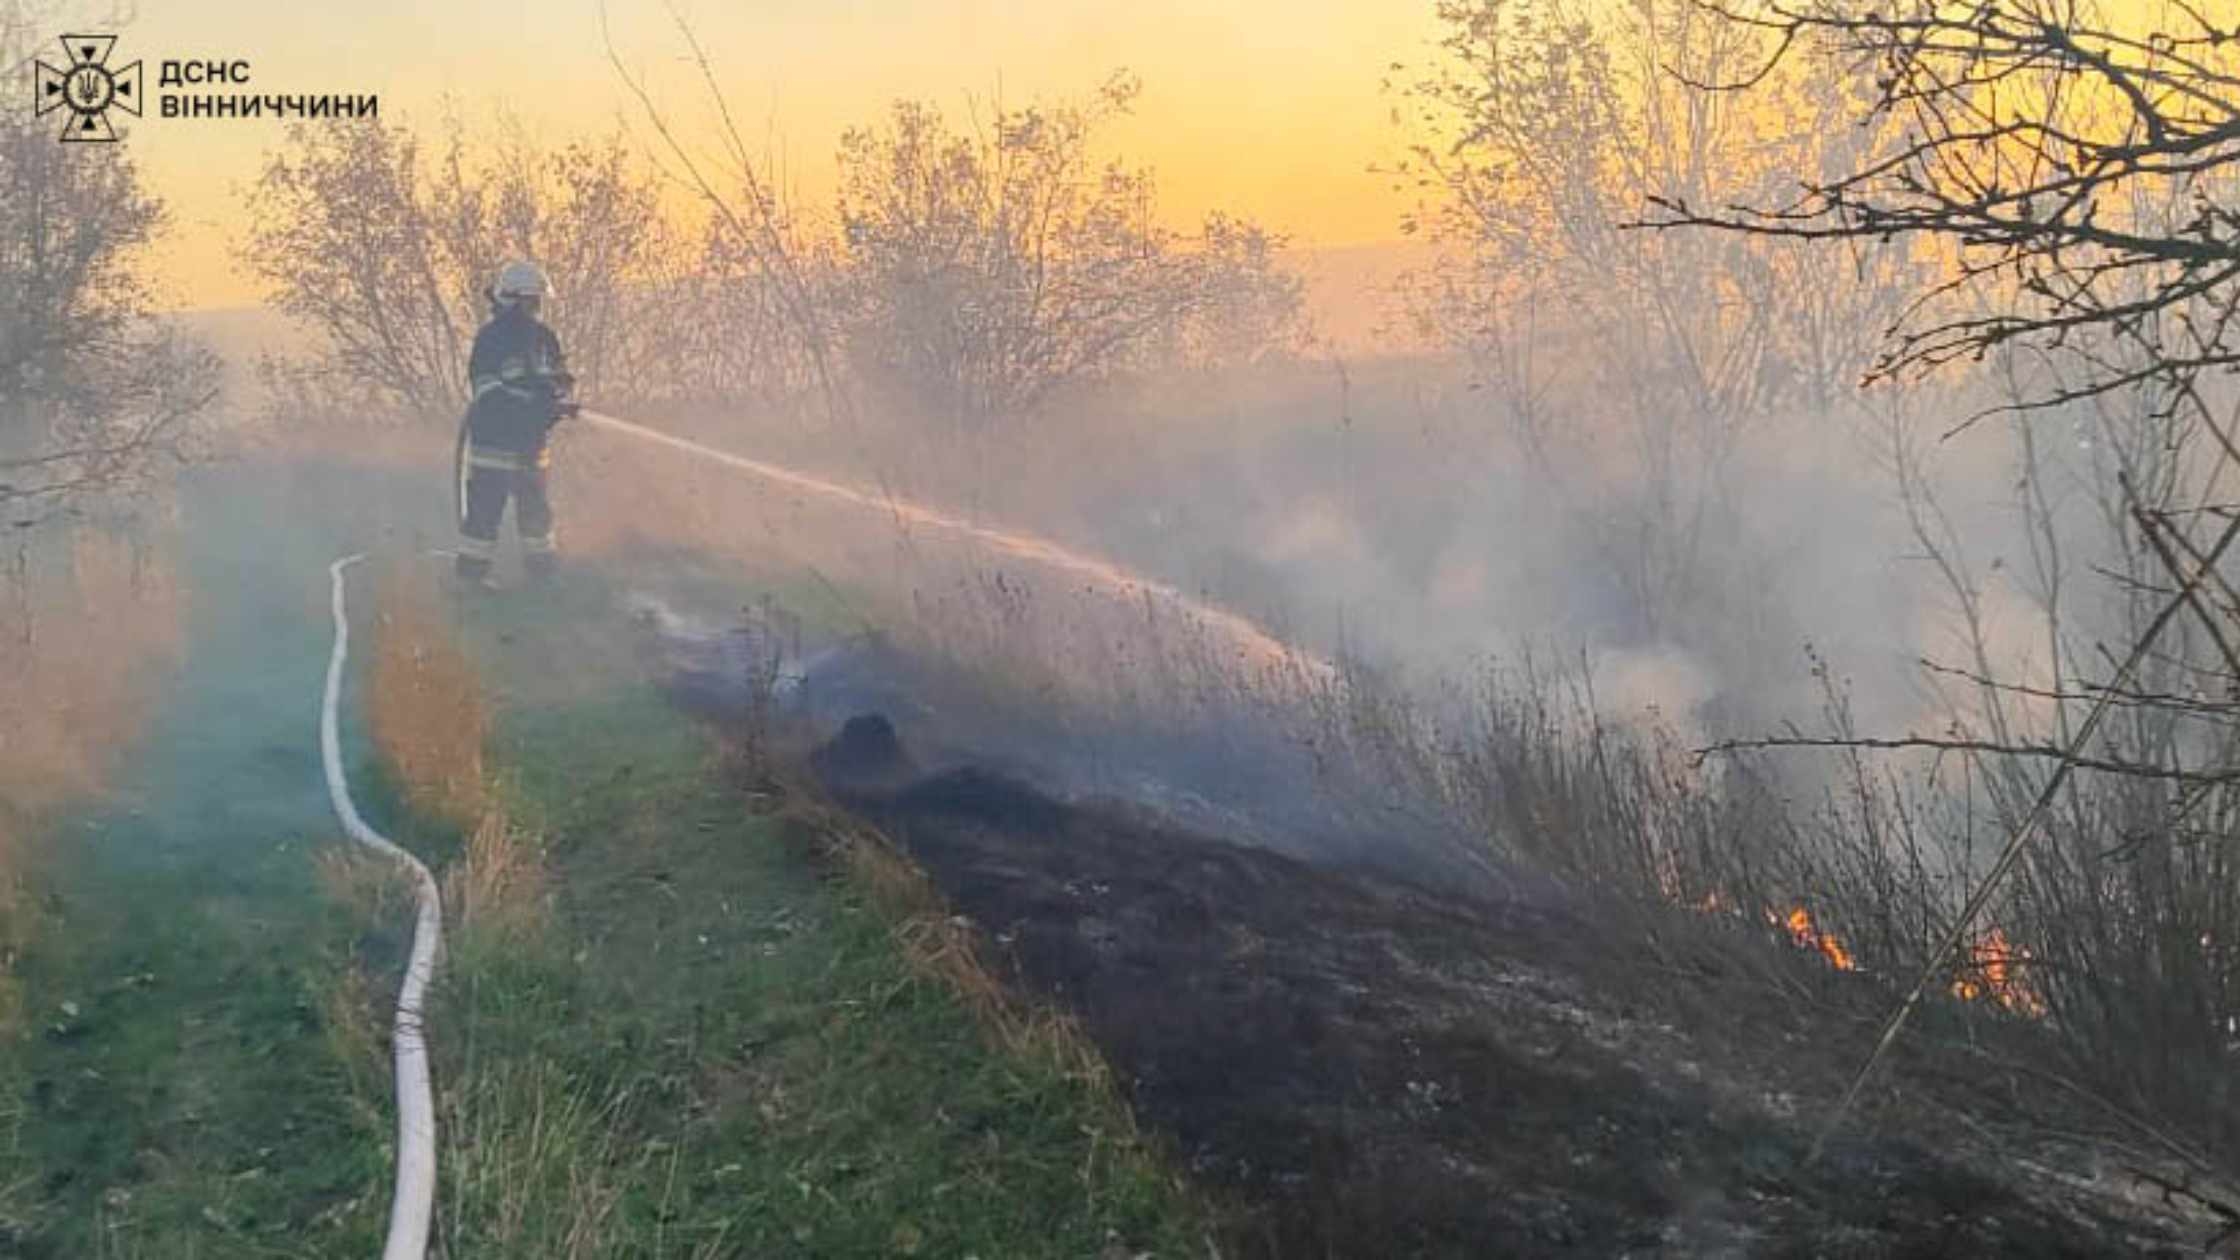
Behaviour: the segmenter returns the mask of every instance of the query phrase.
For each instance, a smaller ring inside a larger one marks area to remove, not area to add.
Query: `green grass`
[[[0,1070],[10,1081],[0,1133],[0,1255],[25,1257],[240,1257],[370,1253],[379,1208],[366,1199],[386,1160],[382,1131],[348,1099],[345,1067],[327,1050],[320,1001],[354,935],[321,915],[320,896],[308,875],[309,844],[287,842],[247,866],[125,870],[76,862],[56,879],[61,908],[42,947],[29,954],[26,979],[35,1021],[27,1040],[0,1050]]]

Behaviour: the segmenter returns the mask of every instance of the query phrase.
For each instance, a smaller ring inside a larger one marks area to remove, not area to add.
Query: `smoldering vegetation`
[[[970,927],[994,942],[1004,979],[1078,1017],[1126,1086],[1135,1112],[1169,1140],[1178,1160],[1234,1207],[1225,1255],[1264,1256],[1964,1254],[1974,1256],[2178,1255],[2189,1212],[2131,1197],[2113,1166],[2041,1138],[1995,1147],[1975,1127],[1995,1112],[2010,1135],[2066,1111],[2064,1100],[1975,1097],[1964,1078],[1909,1091],[1909,1106],[1882,1108],[1872,1133],[1844,1134],[1821,1161],[1808,1155],[1816,1112],[1793,1102],[1829,1091],[1838,1062],[1795,1046],[1842,1040],[1856,1010],[1845,998],[1801,1003],[1780,993],[1784,982],[1818,988],[1826,973],[1809,952],[1759,953],[1759,986],[1710,985],[1556,897],[1473,898],[1292,859],[1147,815],[1131,801],[1064,802],[979,763],[933,769],[880,717],[857,715],[807,758],[818,780],[922,866]],[[1977,1053],[1997,1057],[2017,1028],[1983,1027]],[[1674,993],[1711,998],[1713,1009],[1675,1018]]]

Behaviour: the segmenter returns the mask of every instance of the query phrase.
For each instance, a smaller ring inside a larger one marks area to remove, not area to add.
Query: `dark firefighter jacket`
[[[525,454],[540,451],[570,384],[558,339],[549,327],[526,313],[511,309],[495,316],[479,330],[470,355],[469,372],[473,397],[466,421],[475,447]]]

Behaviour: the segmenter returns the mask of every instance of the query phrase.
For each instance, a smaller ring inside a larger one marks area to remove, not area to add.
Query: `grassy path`
[[[104,801],[54,837],[48,920],[24,962],[29,1038],[0,1052],[4,1128],[0,1128],[0,1254],[33,1257],[301,1256],[312,1237],[321,1251],[362,1249],[379,1207],[361,1201],[387,1155],[342,1086],[343,1069],[329,1049],[318,1004],[351,935],[319,893],[309,853],[333,832],[316,758],[316,689],[328,643],[315,580],[353,522],[315,513],[285,522],[270,519],[276,501],[235,468],[195,476],[183,493],[183,583],[189,591],[184,667],[158,698],[150,723]],[[317,497],[309,479],[291,504]]]
[[[436,1254],[453,1257],[1205,1256],[1203,1215],[1146,1154],[1119,1108],[1089,1082],[1000,1051],[952,993],[910,966],[891,919],[862,890],[822,870],[727,782],[719,749],[582,629],[602,617],[618,627],[612,591],[586,576],[542,604],[508,599],[464,611],[463,636],[497,712],[487,762],[526,851],[515,916],[463,908],[432,1028],[442,1136]],[[169,686],[139,748],[101,806],[69,825],[49,887],[56,910],[23,968],[31,1035],[0,1050],[0,1258],[372,1256],[387,1206],[390,1120],[382,1021],[403,944],[401,896],[376,916],[332,895],[316,857],[337,843],[315,760],[316,696],[327,648],[324,563],[372,534],[369,517],[337,515],[355,473],[306,474],[292,504],[319,527],[282,529],[235,469],[202,476],[186,500],[187,667]],[[403,812],[363,744],[365,704],[346,693],[353,782],[374,824],[442,866],[463,864],[462,836]]]

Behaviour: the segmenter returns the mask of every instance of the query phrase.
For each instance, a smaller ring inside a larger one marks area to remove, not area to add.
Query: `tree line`
[[[1152,172],[1098,157],[1098,131],[1131,106],[1139,87],[1118,75],[1085,102],[1017,107],[977,103],[961,125],[925,102],[903,102],[839,139],[839,192],[827,213],[771,195],[766,174],[722,190],[753,210],[679,215],[656,167],[620,133],[548,147],[510,123],[479,144],[459,128],[433,153],[408,125],[381,120],[294,129],[255,187],[243,257],[283,309],[322,334],[319,355],[272,367],[276,381],[411,413],[449,413],[463,403],[463,350],[485,308],[480,293],[501,258],[538,258],[564,289],[556,314],[587,395],[617,406],[717,403],[814,413],[821,388],[834,388],[972,433],[1031,415],[1060,393],[1136,371],[1213,369],[1297,349],[1303,282],[1282,262],[1283,237],[1256,223],[1215,211],[1187,233],[1165,225]]]

